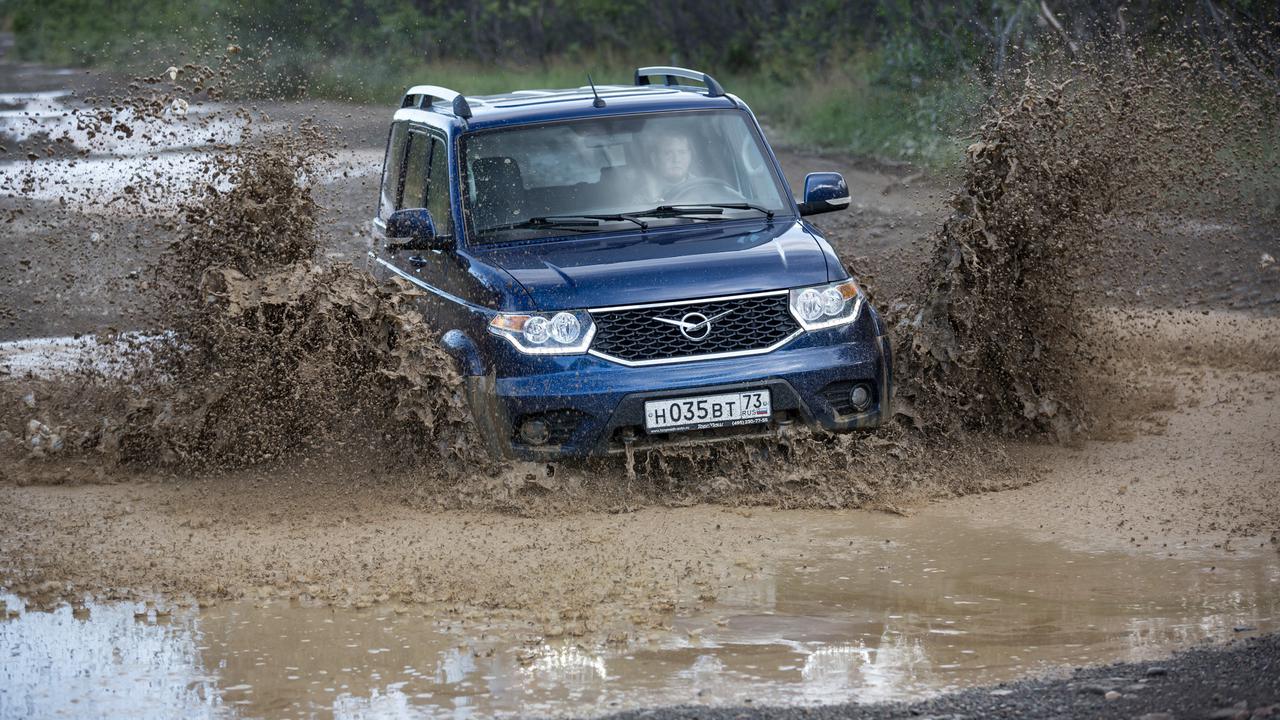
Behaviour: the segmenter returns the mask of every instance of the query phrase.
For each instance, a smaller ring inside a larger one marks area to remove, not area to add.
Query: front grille
[[[778,344],[801,329],[788,311],[788,294],[748,297],[665,306],[591,312],[598,331],[591,346],[592,351],[627,362],[674,361],[721,353],[759,351]],[[681,320],[694,313],[712,319],[710,332],[703,339],[689,339],[678,327],[655,319]]]

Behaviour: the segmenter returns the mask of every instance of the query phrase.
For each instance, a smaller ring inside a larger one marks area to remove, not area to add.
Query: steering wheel
[[[694,203],[699,199],[694,196],[709,190],[715,190],[728,195],[719,194],[713,202],[736,202],[745,201],[745,197],[731,186],[715,178],[703,177],[695,177],[687,180],[673,187],[667,194],[667,201],[672,203],[693,201]]]

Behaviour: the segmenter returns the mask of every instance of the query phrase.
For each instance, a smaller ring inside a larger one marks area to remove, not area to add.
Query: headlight
[[[576,311],[562,311],[550,315],[540,314],[513,314],[499,313],[490,322],[489,331],[510,341],[520,352],[528,354],[580,354],[586,352],[595,333],[595,327],[588,313]]]
[[[858,316],[864,298],[854,281],[850,279],[828,285],[790,290],[790,308],[793,315],[805,330],[810,331],[853,322]]]

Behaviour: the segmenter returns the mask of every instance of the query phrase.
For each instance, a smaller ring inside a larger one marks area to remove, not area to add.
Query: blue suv
[[[673,67],[638,68],[633,84],[472,97],[438,86],[415,86],[406,93],[391,125],[369,260],[369,269],[383,279],[394,276],[419,288],[425,317],[442,332],[441,343],[458,362],[475,422],[496,456],[537,460],[604,454],[665,444],[772,435],[798,423],[835,432],[876,427],[891,416],[891,352],[884,325],[825,239],[804,217],[848,207],[848,187],[838,173],[810,173],[797,204],[750,108],[703,72]]]

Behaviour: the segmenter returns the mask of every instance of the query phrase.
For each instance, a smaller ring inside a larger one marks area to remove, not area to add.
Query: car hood
[[[821,283],[844,276],[837,268],[838,277],[829,277],[828,264],[839,264],[831,250],[793,219],[771,222],[708,224],[653,231],[563,240],[485,249],[475,254],[478,260],[503,268],[525,288],[535,308],[545,310],[601,307],[764,291]]]

